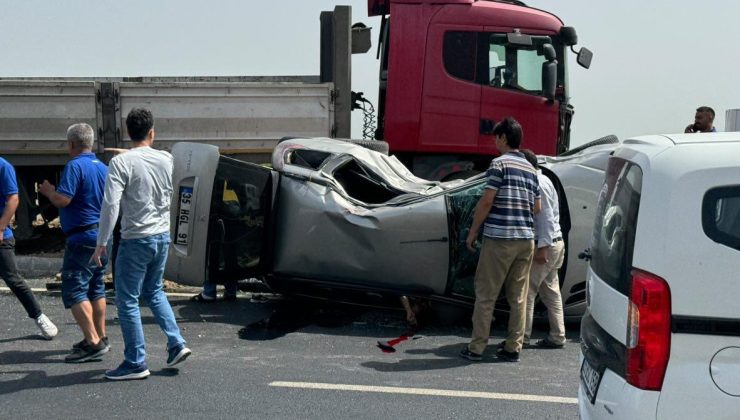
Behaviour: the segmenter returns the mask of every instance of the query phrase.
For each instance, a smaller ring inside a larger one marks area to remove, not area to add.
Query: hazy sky
[[[353,19],[374,27],[372,52],[353,59],[353,90],[362,91],[375,103],[377,95],[377,66],[375,54],[379,18],[367,19],[366,0],[235,0],[203,2],[188,0],[145,0],[121,1],[99,0],[38,1],[0,0],[0,77],[28,76],[306,75],[319,73],[319,13],[340,4],[353,5]],[[695,107],[706,104],[717,110],[716,126],[724,132],[725,110],[740,107],[740,78],[735,74],[740,38],[737,19],[740,14],[740,3],[727,1],[641,0],[601,1],[571,0],[554,1],[526,1],[530,5],[556,13],[566,24],[577,28],[580,45],[589,47],[595,54],[590,71],[572,64],[570,77],[572,101],[576,108],[571,145],[577,145],[607,134],[615,134],[622,138],[641,134],[679,132],[692,121]],[[359,115],[353,118],[353,136],[359,136]]]

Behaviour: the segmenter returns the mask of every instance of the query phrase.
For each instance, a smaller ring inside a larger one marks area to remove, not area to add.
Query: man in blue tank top
[[[90,124],[80,123],[69,127],[67,131],[67,145],[69,154],[73,158],[66,164],[57,189],[46,180],[39,187],[39,192],[49,198],[52,204],[59,208],[62,229],[67,237],[62,272],[62,298],[65,308],[71,309],[74,318],[84,336],[83,340],[73,345],[72,351],[64,360],[68,363],[77,363],[98,359],[110,349],[105,330],[105,319],[106,307],[104,277],[105,271],[105,263],[100,268],[91,259],[96,247],[99,220],[107,171],[107,166],[96,157],[92,150],[94,142],[94,132]]]

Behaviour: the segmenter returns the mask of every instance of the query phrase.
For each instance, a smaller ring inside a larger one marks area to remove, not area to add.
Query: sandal
[[[216,302],[216,298],[208,298],[204,296],[201,292],[196,295],[191,297],[190,301],[201,303],[212,303]]]

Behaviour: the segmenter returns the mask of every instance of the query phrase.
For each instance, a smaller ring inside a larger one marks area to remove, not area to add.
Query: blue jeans
[[[157,323],[167,337],[168,350],[185,342],[181,335],[171,307],[163,290],[163,277],[170,241],[169,232],[138,239],[121,239],[115,269],[116,304],[124,342],[124,360],[136,366],[140,366],[146,361],[145,342],[139,304],[140,297],[148,304]]]
[[[96,263],[89,261],[95,250],[94,243],[90,245],[67,242],[65,248],[62,272],[62,300],[65,308],[68,309],[74,305],[86,300],[90,301],[94,301],[105,298],[105,292],[104,275],[106,270],[107,258],[102,259],[103,267],[97,267]]]

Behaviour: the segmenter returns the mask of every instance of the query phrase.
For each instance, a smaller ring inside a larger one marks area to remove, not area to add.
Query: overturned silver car
[[[282,140],[272,154],[272,168],[220,156],[216,146],[181,142],[173,147],[175,196],[172,208],[172,244],[165,277],[185,285],[202,285],[206,278],[216,283],[253,277],[263,278],[273,290],[286,294],[340,300],[359,296],[374,297],[406,295],[468,305],[474,302],[473,278],[478,256],[467,249],[464,242],[485,183],[485,174],[464,180],[441,182],[424,180],[414,176],[396,158],[349,142],[324,138]],[[577,256],[587,256],[595,207],[611,145],[594,145],[567,156],[541,159],[543,171],[552,178],[560,193],[562,225],[567,254],[561,277],[565,314],[574,317],[584,311],[586,262]]]

